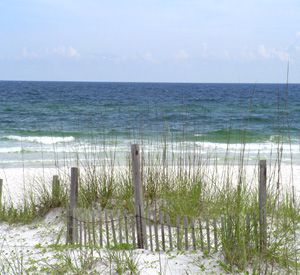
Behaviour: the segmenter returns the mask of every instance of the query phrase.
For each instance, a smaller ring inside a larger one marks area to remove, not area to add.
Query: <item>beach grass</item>
[[[263,270],[270,270],[275,266],[279,266],[288,272],[295,272],[299,270],[299,249],[297,241],[297,235],[300,229],[300,211],[299,198],[295,197],[293,189],[285,188],[277,188],[277,179],[281,176],[271,171],[279,171],[280,159],[274,164],[268,175],[267,217],[268,221],[268,241],[267,250],[262,254],[260,250],[259,243],[258,219],[259,214],[258,195],[257,165],[252,166],[253,172],[251,177],[245,172],[246,168],[247,158],[243,152],[239,154],[237,159],[223,158],[221,166],[216,158],[207,155],[203,156],[196,145],[192,150],[186,150],[185,146],[174,149],[168,147],[166,142],[162,142],[163,146],[158,151],[142,152],[142,178],[144,185],[144,196],[146,209],[152,210],[156,209],[165,211],[171,216],[171,221],[175,222],[177,215],[207,219],[218,219],[223,222],[218,233],[221,240],[221,249],[224,259],[224,268],[232,271],[236,269],[245,270],[250,266],[259,273]],[[105,152],[111,158],[102,162],[78,158],[77,162],[81,172],[78,202],[78,206],[85,208],[90,207],[96,202],[104,209],[125,209],[133,214],[134,208],[134,192],[131,171],[131,162],[128,154],[125,165],[120,166],[117,162],[117,152]],[[58,207],[67,208],[68,202],[69,178],[61,179],[59,197],[53,198],[49,183],[43,182],[33,182],[32,187],[26,194],[21,203],[16,205],[8,202],[3,202],[0,212],[0,219],[11,224],[20,223],[30,223],[35,220],[41,218],[52,209]],[[120,255],[120,270],[125,270],[123,262],[129,260]],[[249,224],[253,229],[249,235]],[[233,166],[238,173],[233,173]]]

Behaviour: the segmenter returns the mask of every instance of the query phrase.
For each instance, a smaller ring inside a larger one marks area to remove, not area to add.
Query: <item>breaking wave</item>
[[[42,136],[24,136],[8,135],[10,136],[5,136],[4,139],[9,140],[13,140],[17,141],[26,142],[36,143],[49,145],[53,144],[62,143],[66,143],[74,141],[76,139],[72,136],[62,137]]]

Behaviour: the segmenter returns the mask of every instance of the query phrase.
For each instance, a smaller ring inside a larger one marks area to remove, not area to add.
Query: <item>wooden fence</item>
[[[189,251],[194,250],[201,250],[208,253],[217,251],[223,244],[221,239],[231,240],[233,247],[235,243],[236,217],[232,216],[223,216],[219,219],[196,219],[192,217],[182,216],[178,216],[172,219],[168,214],[162,211],[146,211],[145,217],[139,217],[126,211],[106,209],[102,210],[100,206],[95,205],[90,208],[76,208],[73,213],[72,217],[77,238],[73,240],[73,244],[77,244],[81,247],[118,248],[140,248],[137,241],[138,234],[137,229],[137,223],[143,220],[145,225],[144,248],[153,251],[161,251],[184,250]],[[256,213],[246,215],[244,222],[239,218],[238,222],[244,226],[245,232],[245,241],[249,247],[254,249],[261,248],[259,234],[259,218]]]
[[[217,251],[220,244],[218,237],[218,231],[221,230],[220,225],[221,223],[216,220],[195,220],[194,218],[185,216],[181,217],[177,216],[174,222],[171,220],[170,216],[162,211],[147,211],[146,216],[139,216],[127,213],[126,211],[101,210],[100,207],[94,206],[88,209],[78,208],[75,209],[72,216],[74,228],[76,228],[76,241],[72,242],[83,246],[92,246],[112,248],[113,247],[120,247],[127,245],[132,248],[139,248],[137,230],[142,226],[137,224],[143,221],[145,228],[145,234],[143,237],[143,244],[145,249],[156,251],[187,250],[195,250],[199,249],[209,251]]]
[[[142,248],[152,250],[195,250],[199,249],[208,251],[217,251],[222,242],[221,238],[223,234],[232,234],[233,230],[232,226],[231,217],[220,217],[220,220],[213,219],[202,220],[197,217],[178,216],[172,219],[168,213],[146,210],[144,209],[143,196],[143,190],[141,177],[140,152],[138,144],[131,145],[132,165],[132,173],[134,186],[135,214],[130,214],[125,211],[101,210],[96,204],[92,207],[88,209],[77,208],[78,191],[79,183],[79,169],[75,167],[71,168],[71,173],[70,196],[67,218],[67,235],[66,239],[67,243],[78,244],[82,246],[88,246],[93,245],[101,247],[109,247],[127,244],[134,248]],[[266,160],[260,160],[259,165],[259,219],[251,218],[248,214],[245,222],[247,232],[250,241],[250,235],[259,236],[253,245],[260,248],[261,252],[265,252],[267,245],[266,192],[266,181],[267,175],[266,164]],[[52,196],[54,201],[59,199],[60,185],[58,176],[53,176],[52,189]],[[0,211],[2,207],[2,194],[3,180],[0,178]]]
[[[168,213],[153,211],[144,211],[143,190],[141,179],[140,150],[137,144],[131,145],[132,167],[132,172],[134,187],[135,209],[135,214],[129,214],[125,211],[102,210],[96,207],[89,209],[80,209],[76,208],[78,192],[79,172],[78,168],[71,168],[70,206],[68,216],[67,242],[83,245],[96,245],[102,247],[109,247],[124,244],[129,244],[134,248],[141,248],[153,250],[194,250],[199,249],[209,251],[217,251],[221,243],[220,236],[223,234],[232,234],[233,230],[230,216],[226,218],[222,217],[218,220],[201,220],[197,217],[177,216],[175,221],[172,221]],[[259,221],[257,225],[255,219],[251,219],[255,224],[250,224],[250,217],[248,214],[245,222],[249,240],[252,233],[257,237],[259,228],[259,239],[253,245],[260,248],[263,253],[266,249],[267,243],[266,202],[266,161],[262,159],[259,163]]]

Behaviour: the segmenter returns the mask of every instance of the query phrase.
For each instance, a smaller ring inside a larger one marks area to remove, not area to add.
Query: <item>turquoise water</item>
[[[202,84],[114,83],[36,82],[11,82],[1,81],[0,86],[0,163],[1,167],[18,166],[25,163],[37,164],[41,162],[51,165],[58,161],[76,157],[75,152],[85,152],[89,150],[104,151],[104,147],[127,152],[131,142],[153,144],[166,140],[170,144],[185,144],[187,148],[197,147],[204,151],[214,150],[221,156],[230,147],[236,153],[239,149],[241,143],[246,143],[250,156],[256,157],[259,152],[267,156],[272,148],[278,148],[278,141],[286,150],[292,150],[296,160],[300,154],[299,146],[300,120],[300,85],[258,84]]]

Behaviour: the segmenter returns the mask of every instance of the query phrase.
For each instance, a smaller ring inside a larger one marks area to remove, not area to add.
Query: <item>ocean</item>
[[[260,157],[270,158],[270,153],[275,157],[279,148],[283,147],[283,161],[300,162],[300,84],[280,84],[187,84],[165,83],[102,83],[80,82],[40,82],[0,81],[0,168],[28,166],[54,166],[69,161],[73,161],[84,156],[90,156],[89,152],[97,152],[99,157],[107,158],[107,151],[129,152],[131,143],[138,142],[146,149],[162,148],[158,145],[167,144],[176,152],[179,145],[191,150],[199,147],[202,153],[213,152],[218,160],[223,161],[225,153],[236,157],[241,149],[245,150],[248,159],[255,161]]]

